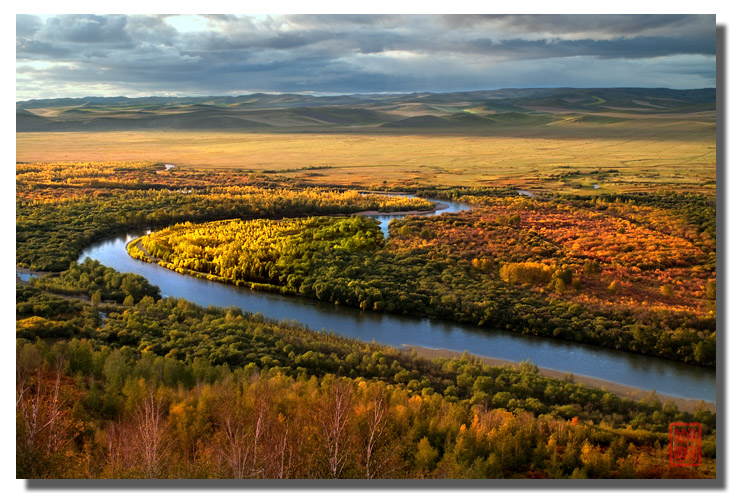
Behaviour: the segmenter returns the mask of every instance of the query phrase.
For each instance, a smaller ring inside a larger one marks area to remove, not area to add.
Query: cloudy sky
[[[16,15],[16,100],[80,96],[232,95],[256,92],[289,92],[323,94],[398,92],[440,92],[519,87],[652,87],[687,88],[715,87],[715,17],[711,15],[519,15],[515,16],[355,15],[158,16],[154,15]]]

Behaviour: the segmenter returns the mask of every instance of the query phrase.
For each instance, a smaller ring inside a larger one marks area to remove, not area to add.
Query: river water
[[[394,346],[409,345],[446,349],[517,362],[528,360],[540,367],[579,374],[679,397],[715,402],[716,373],[714,369],[697,367],[650,356],[639,355],[570,342],[524,335],[452,322],[413,318],[358,310],[310,299],[256,291],[182,275],[154,264],[132,259],[126,252],[126,244],[137,236],[128,234],[98,242],[86,249],[79,260],[89,257],[121,272],[132,272],[143,276],[150,282],[160,287],[163,296],[183,298],[203,306],[234,306],[278,320],[296,320],[316,330],[322,329],[366,341],[375,341]],[[467,205],[435,200],[447,207],[430,214],[440,214],[465,210]],[[374,216],[381,221],[381,226],[387,233],[387,222],[401,215]]]
[[[434,216],[446,213],[455,213],[472,209],[468,204],[460,202],[454,202],[435,199],[429,199],[429,201],[437,205],[435,211],[421,212],[413,214],[368,214],[366,215],[380,222],[380,228],[386,239],[389,233],[388,226],[393,219],[402,219],[411,215]],[[409,197],[415,197],[410,195],[405,195]]]

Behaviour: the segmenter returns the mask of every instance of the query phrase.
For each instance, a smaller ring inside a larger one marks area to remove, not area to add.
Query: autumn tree
[[[168,431],[169,425],[165,411],[164,399],[155,390],[153,385],[147,383],[141,379],[138,384],[142,393],[142,398],[133,414],[134,433],[140,454],[144,476],[150,478],[159,478],[161,471],[161,466],[169,451],[169,444]]]
[[[350,427],[353,396],[351,387],[347,382],[337,379],[332,382],[330,387],[324,391],[324,402],[319,415],[319,427],[324,447],[327,475],[333,478],[339,478],[351,460],[351,439],[352,435]]]
[[[50,362],[46,362],[37,346],[25,344],[17,348],[16,381],[16,427],[18,435],[16,442],[16,466],[19,477],[41,477],[49,474],[53,477],[62,477],[71,472],[70,462],[72,442],[81,431],[80,424],[70,413],[71,405],[75,397],[71,384],[64,378],[64,370],[67,363],[67,346],[55,346]],[[64,451],[69,453],[63,458]]]

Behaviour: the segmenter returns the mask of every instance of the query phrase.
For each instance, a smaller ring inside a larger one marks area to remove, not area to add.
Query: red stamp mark
[[[676,422],[669,425],[669,460],[670,466],[681,467],[698,467],[701,463],[701,423],[692,423]]]

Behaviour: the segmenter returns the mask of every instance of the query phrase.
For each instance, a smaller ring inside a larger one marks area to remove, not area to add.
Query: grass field
[[[479,186],[514,185],[536,189],[591,193],[614,191],[646,191],[664,188],[715,192],[715,132],[704,129],[676,133],[671,128],[666,132],[641,133],[613,132],[557,132],[544,137],[534,133],[520,136],[498,135],[441,135],[305,134],[276,134],[228,132],[148,131],[91,133],[16,133],[16,159],[21,162],[146,160],[198,168],[235,168],[258,172],[265,171],[317,184],[338,184],[372,186],[420,185]]]

